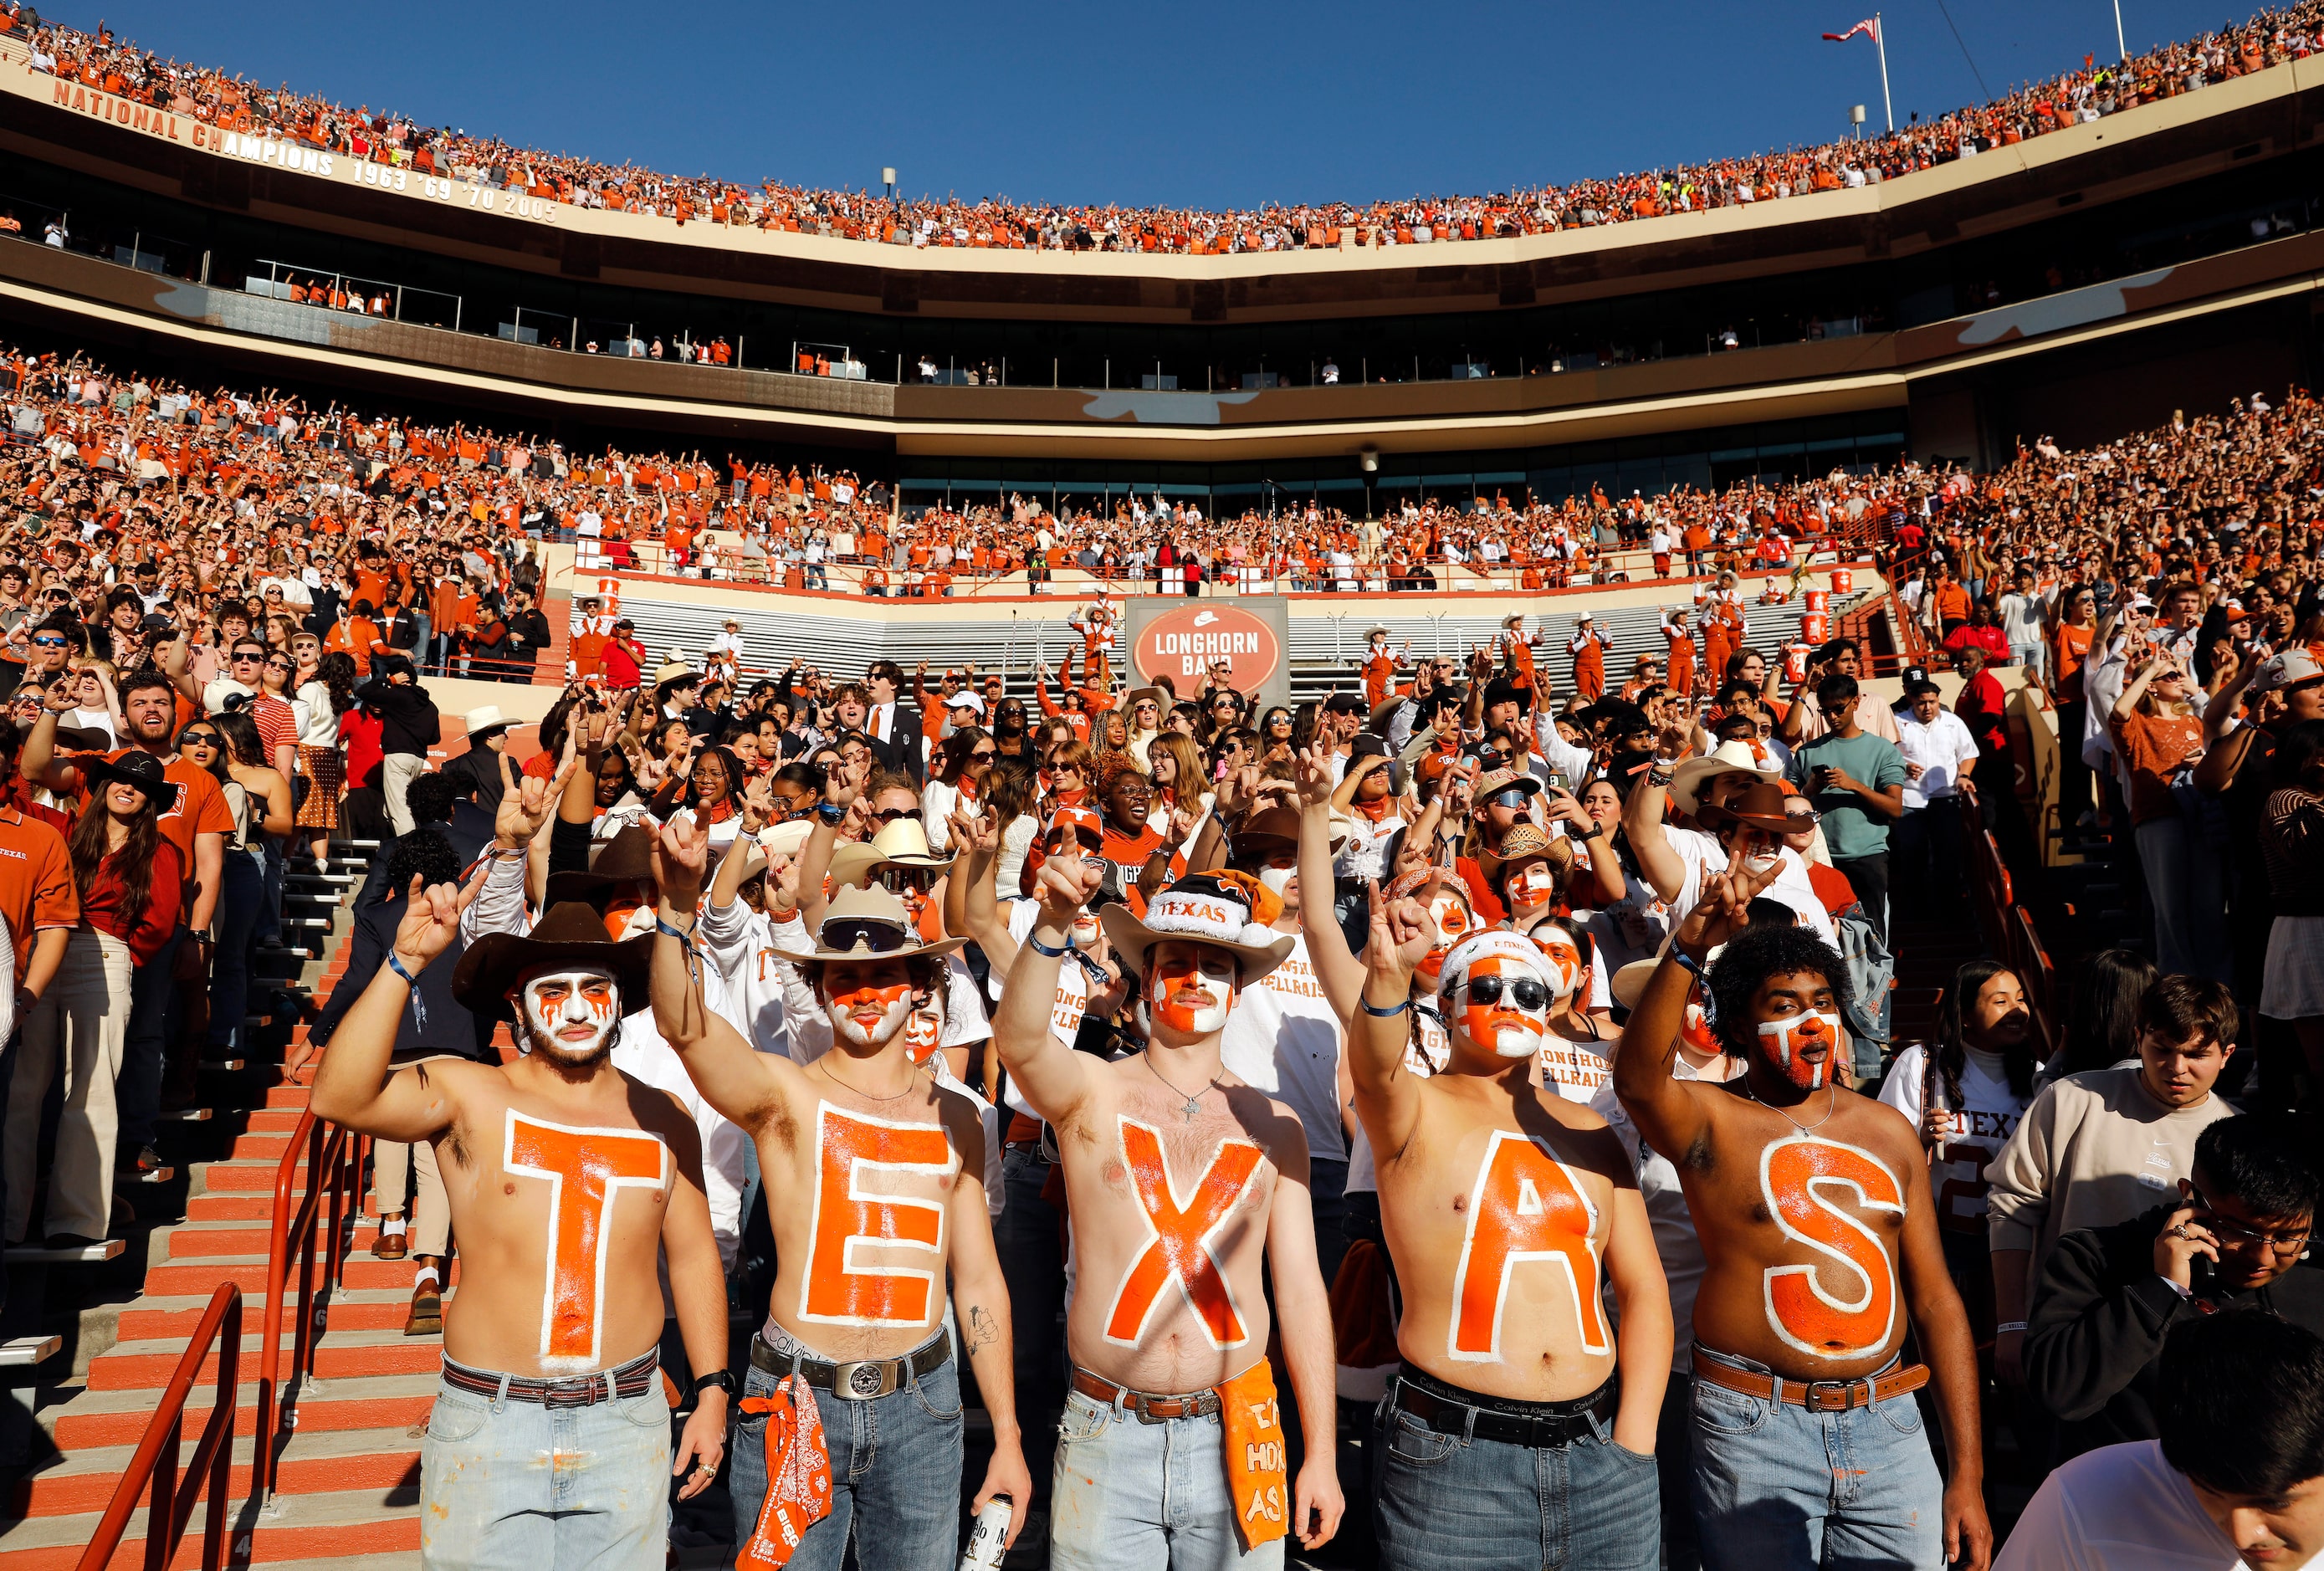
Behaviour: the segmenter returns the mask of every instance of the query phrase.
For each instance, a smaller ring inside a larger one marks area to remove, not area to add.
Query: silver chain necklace
[[[1810,1132],[1818,1128],[1831,1116],[1836,1108],[1838,1088],[1836,1081],[1828,1087],[1828,1103],[1825,1114],[1812,1124],[1802,1124],[1784,1109],[1766,1102],[1757,1096],[1748,1079],[1748,1066],[1744,1078],[1746,1095],[1757,1104],[1777,1113],[1801,1132]]]
[[[1152,1059],[1149,1049],[1141,1049],[1140,1056],[1154,1077],[1167,1088],[1184,1098],[1182,1113],[1186,1122],[1191,1125],[1200,1110],[1200,1093],[1189,1095],[1163,1077]]]

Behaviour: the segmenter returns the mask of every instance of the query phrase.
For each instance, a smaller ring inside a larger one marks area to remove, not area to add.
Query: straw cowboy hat
[[[623,1013],[633,1012],[645,1004],[655,934],[650,931],[617,943],[609,938],[604,918],[595,907],[582,901],[552,903],[528,936],[496,931],[479,938],[465,950],[455,967],[452,986],[455,999],[482,1020],[513,1019],[509,995],[528,974],[551,968],[603,967],[613,974],[620,989]]]
[[[746,883],[766,871],[770,854],[798,857],[813,827],[810,819],[799,818],[767,827],[757,837],[738,837],[737,846],[743,857],[739,876],[739,882]]]
[[[831,855],[828,872],[835,886],[862,884],[881,865],[895,865],[940,871],[948,868],[954,860],[954,854],[936,855],[930,849],[924,827],[917,818],[899,818],[883,827],[872,840],[838,846]]]
[[[606,840],[591,847],[587,871],[567,870],[549,874],[544,892],[545,903],[550,906],[567,901],[597,904],[622,884],[650,880],[653,877],[651,856],[656,836],[641,823],[632,823]]]
[[[1755,758],[1748,745],[1738,740],[1728,740],[1708,755],[1686,759],[1676,765],[1670,789],[1672,799],[1680,809],[1691,816],[1701,817],[1700,791],[1708,781],[1722,774],[1743,772],[1763,780],[1772,780],[1776,772],[1771,764],[1763,764]]]
[[[1237,957],[1241,982],[1246,985],[1275,970],[1288,956],[1296,941],[1293,935],[1278,934],[1259,918],[1263,885],[1246,873],[1210,873],[1190,875],[1152,895],[1142,921],[1124,904],[1109,904],[1099,912],[1102,929],[1115,956],[1130,970],[1145,975],[1153,947],[1165,941],[1185,940],[1228,950]]]
[[[949,956],[966,945],[965,938],[948,938],[932,943],[923,940],[900,901],[890,892],[874,887],[851,887],[841,890],[827,905],[813,949],[803,951],[775,949],[776,956],[796,965],[866,963],[918,956],[936,957]]]

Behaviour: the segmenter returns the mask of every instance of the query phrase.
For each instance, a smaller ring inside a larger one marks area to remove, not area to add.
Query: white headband
[[[1489,929],[1470,934],[1451,947],[1444,961],[1440,975],[1439,996],[1449,1000],[1460,992],[1469,970],[1478,959],[1489,956],[1521,963],[1530,974],[1547,982],[1546,959],[1540,947],[1526,936],[1504,929]]]

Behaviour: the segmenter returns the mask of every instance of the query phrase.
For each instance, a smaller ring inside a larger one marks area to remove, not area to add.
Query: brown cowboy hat
[[[1284,849],[1296,850],[1302,814],[1296,809],[1279,805],[1248,816],[1230,836],[1231,855],[1240,860]],[[1334,814],[1331,848],[1335,855],[1347,838],[1346,820]]]
[[[1747,826],[1782,835],[1793,832],[1784,810],[1785,795],[1781,786],[1770,781],[1761,781],[1748,787],[1724,806],[1704,805],[1695,815],[1697,820],[1704,828],[1714,831],[1729,824]]]
[[[620,884],[652,879],[653,835],[642,824],[632,823],[607,840],[592,847],[587,871],[567,870],[549,874],[544,893],[545,904],[550,906],[575,901],[597,905]]]
[[[610,938],[602,914],[590,903],[572,900],[551,904],[528,936],[499,932],[484,935],[465,950],[455,967],[452,984],[454,997],[477,1017],[489,1020],[513,1019],[508,997],[527,974],[551,967],[601,966],[612,972],[620,988],[625,1014],[644,1005],[655,934],[648,932],[618,943]]]

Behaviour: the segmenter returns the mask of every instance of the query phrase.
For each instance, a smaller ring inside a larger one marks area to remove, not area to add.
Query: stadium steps
[[[292,875],[309,896],[292,909],[331,923],[312,940],[333,958],[296,971],[282,1021],[253,1014],[252,1062],[223,1080],[228,1092],[206,1130],[210,1160],[188,1160],[177,1214],[129,1242],[135,1289],[115,1301],[81,1308],[71,1364],[29,1391],[36,1454],[26,1467],[0,1474],[0,1571],[67,1571],[77,1565],[217,1285],[233,1280],[244,1290],[230,1497],[235,1563],[409,1566],[418,1545],[418,1437],[436,1387],[440,1340],[401,1335],[413,1269],[410,1261],[379,1261],[368,1253],[377,1230],[368,1200],[345,1223],[350,1244],[343,1286],[332,1293],[321,1319],[314,1377],[290,1390],[296,1404],[283,1431],[275,1503],[254,1517],[247,1512],[275,1170],[308,1102],[307,1087],[284,1079],[281,1056],[307,1040],[308,1021],[344,974],[351,914],[341,903],[363,874],[364,848],[345,845],[320,873]],[[189,1448],[214,1410],[216,1355],[206,1359],[187,1401],[180,1436]],[[137,1511],[111,1564],[124,1568],[144,1564],[145,1511]],[[198,1562],[200,1513],[172,1565]],[[287,1356],[295,1341],[287,1323],[280,1344]],[[296,1316],[295,1284],[285,1320]]]
[[[570,595],[543,596],[538,604],[551,630],[550,642],[537,654],[535,669],[531,680],[535,685],[563,686],[566,680],[570,651],[571,624],[573,614]]]

